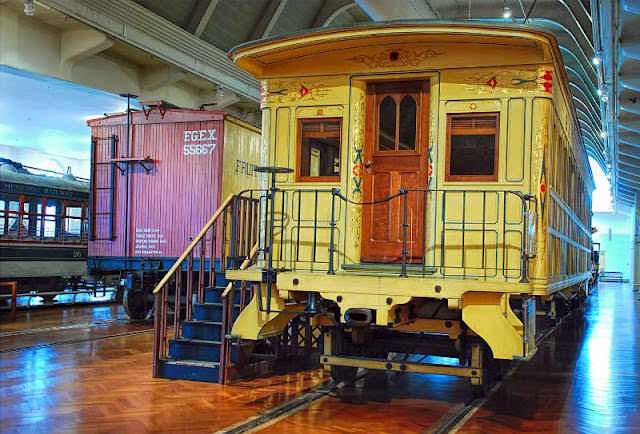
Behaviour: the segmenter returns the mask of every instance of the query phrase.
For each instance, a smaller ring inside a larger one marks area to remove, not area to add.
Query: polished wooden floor
[[[0,431],[32,433],[67,432],[212,432],[235,424],[292,399],[296,394],[327,379],[323,371],[318,370],[257,380],[230,386],[151,378],[152,337],[149,324],[127,324],[122,309],[114,306],[97,306],[18,312],[17,322],[9,323],[3,315],[0,324]],[[522,364],[457,430],[463,433],[531,432],[640,433],[640,384],[637,373],[640,368],[640,304],[628,285],[604,282],[591,299],[582,320],[578,315],[565,320],[557,331],[544,342],[532,362]],[[367,376],[352,387],[346,387],[303,408],[260,427],[259,432],[333,432],[408,433],[429,431],[470,400],[466,380],[442,376],[406,375],[394,378],[378,372]]]
[[[505,381],[500,389],[460,429],[459,433],[506,433],[523,432],[596,433],[600,434],[619,433],[640,433],[640,302],[628,284],[603,282],[591,298],[582,318],[578,315],[567,318],[553,335],[545,341],[532,361],[521,365],[514,374]]]

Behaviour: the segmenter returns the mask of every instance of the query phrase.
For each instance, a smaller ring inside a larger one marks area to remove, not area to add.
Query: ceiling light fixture
[[[603,56],[602,57],[603,51],[601,50],[597,50],[592,60],[592,61],[594,65],[598,65],[601,63]]]
[[[510,9],[509,7],[505,5],[503,11],[503,17],[504,19],[508,19],[511,18],[512,14]]]
[[[605,139],[607,136],[607,132],[605,131],[601,131],[600,133],[600,137],[603,139]]]
[[[34,16],[35,14],[35,9],[34,0],[25,0],[24,3],[24,11],[25,15],[30,16]]]

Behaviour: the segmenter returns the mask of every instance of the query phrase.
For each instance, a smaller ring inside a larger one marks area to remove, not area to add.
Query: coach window
[[[338,118],[325,118],[321,119],[298,119],[298,165],[297,180],[323,182],[340,180],[340,157],[342,120]]]
[[[447,119],[447,137],[446,168],[445,181],[498,181],[498,147],[499,113],[470,113],[468,114],[448,114]]]
[[[65,239],[69,239],[75,237],[80,237],[82,232],[82,226],[83,222],[82,215],[82,203],[74,201],[68,201],[65,210],[66,210],[64,235]]]

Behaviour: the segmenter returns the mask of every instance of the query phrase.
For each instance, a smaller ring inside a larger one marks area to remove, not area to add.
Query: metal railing
[[[248,244],[251,253],[251,246],[255,245],[258,235],[257,228],[250,224],[236,225],[232,223],[241,220],[246,223],[248,215],[256,212],[257,202],[251,199],[229,196],[212,216],[153,290],[155,297],[154,328],[154,355],[153,376],[157,377],[160,360],[168,356],[168,343],[169,316],[173,314],[173,337],[177,339],[181,336],[182,320],[193,320],[194,303],[203,303],[207,286],[216,286],[216,277],[224,274],[227,267],[238,268],[242,259],[245,268],[251,261],[251,256],[241,258],[236,256]],[[231,341],[227,338],[233,319],[235,288],[232,284],[226,287],[222,295],[222,319],[220,369],[220,382],[224,382],[225,369],[230,361],[230,351]],[[240,310],[244,310],[246,298],[247,283],[243,282],[237,290],[241,291]]]
[[[278,272],[292,270],[318,271],[333,274],[346,263],[345,244],[360,236],[359,242],[364,241],[364,236],[355,232],[353,226],[349,227],[349,212],[388,212],[392,205],[396,207],[400,250],[397,262],[399,277],[407,277],[410,270],[424,275],[439,272],[441,277],[502,277],[528,283],[528,261],[534,257],[529,245],[529,226],[535,223],[537,212],[537,198],[518,191],[502,190],[401,189],[395,194],[370,202],[351,201],[337,189],[284,189],[273,186],[267,189],[246,190],[237,195],[236,202],[243,198],[256,201],[258,218],[252,213],[251,222],[235,221],[234,225],[256,224],[258,232],[258,266],[263,270],[263,280],[267,285],[267,311],[270,311],[270,292]],[[235,255],[249,256],[250,243],[245,243]],[[241,245],[237,240],[232,245]]]

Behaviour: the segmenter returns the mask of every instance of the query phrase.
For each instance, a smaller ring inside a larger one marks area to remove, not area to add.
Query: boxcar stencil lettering
[[[216,129],[209,129],[205,130],[188,130],[184,131],[184,142],[198,142],[207,141],[210,143],[185,143],[183,146],[183,155],[201,155],[212,154],[217,144]]]

